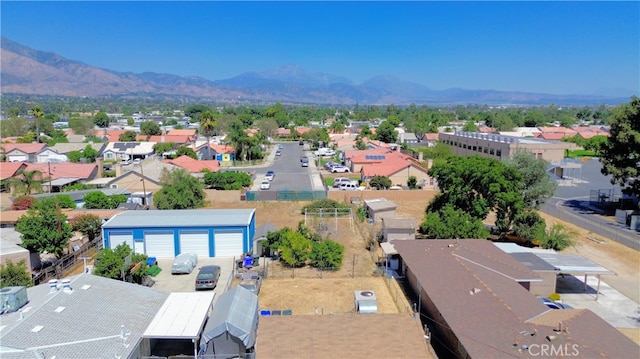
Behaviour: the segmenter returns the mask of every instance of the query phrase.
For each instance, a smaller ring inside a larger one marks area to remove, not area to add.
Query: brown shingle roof
[[[557,338],[552,343],[558,346],[577,344],[581,357],[596,357],[619,358],[636,357],[639,352],[638,346],[594,314],[554,313],[517,282],[516,279],[535,278],[534,274],[487,240],[416,240],[412,241],[392,241],[393,245],[430,300],[437,309],[437,313],[428,313],[436,318],[438,323],[451,329],[466,352],[472,358],[532,357],[536,356],[528,351],[518,351],[513,344],[533,346],[551,343],[545,337],[554,334]],[[571,328],[569,333],[555,333],[554,329],[558,327],[557,315],[567,320]],[[604,333],[601,339],[591,331]],[[616,342],[617,347],[610,346],[609,341]]]
[[[410,314],[395,314],[303,315],[260,317],[259,322],[256,349],[256,359],[287,359],[368,358],[372,359],[405,358],[434,358],[425,341],[420,322],[413,319]]]

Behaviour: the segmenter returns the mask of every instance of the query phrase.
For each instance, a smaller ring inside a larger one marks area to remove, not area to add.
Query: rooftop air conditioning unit
[[[360,290],[354,292],[355,300],[355,305],[356,313],[363,314],[373,314],[377,313],[377,300],[374,292],[370,290]]]

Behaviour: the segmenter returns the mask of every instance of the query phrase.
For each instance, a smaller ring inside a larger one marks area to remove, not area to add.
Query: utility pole
[[[143,167],[143,161],[140,161],[140,168],[141,178],[143,190],[143,205],[147,205],[147,199],[145,183]]]

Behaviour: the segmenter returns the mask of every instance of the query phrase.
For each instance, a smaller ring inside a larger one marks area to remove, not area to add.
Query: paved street
[[[640,249],[640,232],[630,229],[615,222],[614,218],[599,215],[597,208],[589,206],[590,190],[605,190],[614,189],[619,192],[621,187],[612,185],[609,181],[610,177],[602,175],[600,171],[601,165],[597,158],[582,162],[582,169],[574,171],[568,179],[560,180],[553,197],[541,208],[543,212],[579,226],[601,236],[612,239],[635,249]]]

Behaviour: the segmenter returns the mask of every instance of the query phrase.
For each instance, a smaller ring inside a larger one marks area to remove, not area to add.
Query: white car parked
[[[336,165],[332,167],[331,167],[330,171],[333,173],[346,173],[350,172],[349,168],[345,166],[341,165]]]
[[[260,189],[263,190],[269,190],[270,188],[271,181],[265,178],[265,180],[264,178],[260,184]]]

